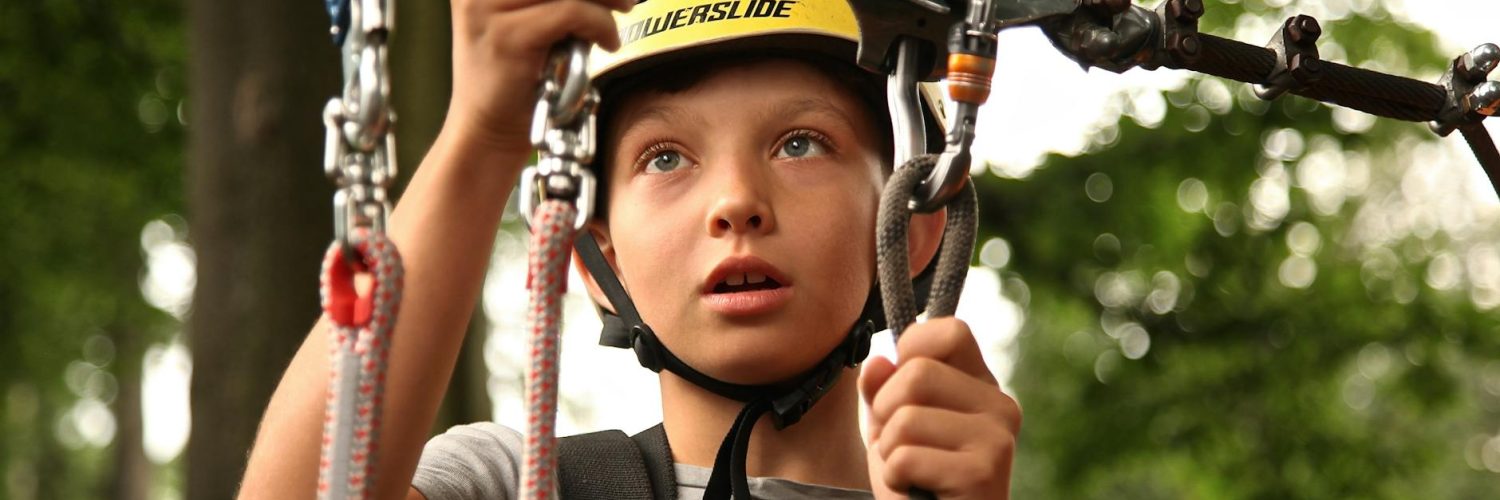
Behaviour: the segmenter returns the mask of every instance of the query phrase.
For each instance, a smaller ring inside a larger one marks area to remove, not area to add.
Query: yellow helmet
[[[629,12],[614,14],[622,44],[614,53],[595,48],[588,59],[588,71],[595,85],[601,89],[646,69],[675,61],[728,52],[782,52],[816,54],[858,65],[873,79],[883,78],[879,68],[892,41],[888,30],[879,35],[863,32],[854,6],[847,0],[651,0],[641,2]],[[941,149],[945,113],[940,89],[934,82],[924,82],[919,85],[929,152]],[[932,81],[936,66],[929,60],[920,77]],[[931,24],[936,30],[926,35],[940,37],[945,23],[935,19]],[[878,0],[894,5],[902,2]]]

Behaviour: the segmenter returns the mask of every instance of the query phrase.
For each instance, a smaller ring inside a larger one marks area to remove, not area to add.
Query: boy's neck
[[[860,433],[857,385],[858,369],[847,369],[838,382],[798,423],[778,431],[769,415],[761,418],[752,433],[748,452],[747,473],[753,477],[776,477],[804,483],[865,490],[870,488],[864,443]],[[714,394],[664,370],[660,377],[662,392],[664,423],[675,462],[711,468],[726,434],[745,404]]]

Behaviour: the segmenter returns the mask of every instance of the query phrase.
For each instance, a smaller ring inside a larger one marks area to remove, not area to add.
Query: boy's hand
[[[1015,400],[1003,393],[983,360],[978,346],[965,323],[954,318],[942,318],[911,325],[897,344],[899,366],[884,358],[874,358],[865,363],[859,385],[869,410],[869,441],[867,449],[872,487],[878,499],[905,499],[913,486],[925,487],[942,499],[1008,499],[1014,449],[1021,422],[1021,411]]]
[[[529,134],[542,69],[550,48],[570,35],[614,51],[620,43],[611,10],[629,10],[636,0],[452,0],[453,62],[453,90],[444,131],[512,153],[527,155],[531,149]]]

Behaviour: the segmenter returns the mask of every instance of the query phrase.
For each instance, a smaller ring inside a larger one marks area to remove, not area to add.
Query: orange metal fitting
[[[991,91],[991,82],[995,66],[995,59],[969,54],[951,53],[948,60],[947,89],[950,97],[955,101],[979,105],[985,103]]]

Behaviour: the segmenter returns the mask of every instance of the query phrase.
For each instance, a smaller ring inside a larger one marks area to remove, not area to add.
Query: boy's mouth
[[[791,297],[791,281],[779,270],[764,260],[753,256],[736,256],[725,259],[710,273],[702,288],[704,304],[712,311],[728,316],[753,316],[772,312],[787,304]]]
[[[792,284],[788,278],[777,268],[759,257],[743,255],[726,258],[714,268],[705,281],[702,292],[706,294],[726,294],[778,289]]]
[[[780,288],[781,284],[774,279],[769,277],[762,273],[753,272],[745,273],[732,273],[716,284],[712,289],[712,293],[735,293],[760,290],[768,290]]]

